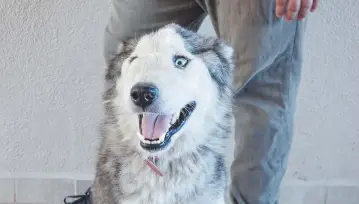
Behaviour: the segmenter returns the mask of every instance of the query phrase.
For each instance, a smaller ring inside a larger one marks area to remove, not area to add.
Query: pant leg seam
[[[299,22],[296,22],[294,37],[294,41],[292,45],[292,53],[290,59],[291,60],[293,60],[294,57],[295,49],[296,46],[295,46],[297,43],[298,34],[298,30]]]

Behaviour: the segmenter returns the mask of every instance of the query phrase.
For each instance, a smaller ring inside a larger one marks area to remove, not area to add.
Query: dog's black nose
[[[150,105],[157,99],[159,90],[158,89],[157,87],[149,83],[137,83],[132,87],[130,95],[131,95],[131,98],[134,104],[143,108],[144,109]]]

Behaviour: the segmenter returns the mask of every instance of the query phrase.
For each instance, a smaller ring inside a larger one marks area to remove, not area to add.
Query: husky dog
[[[119,45],[118,53],[108,67],[106,78],[109,87],[104,94],[105,118],[101,131],[102,135],[96,168],[96,174],[92,189],[92,204],[222,204],[227,202],[228,170],[225,160],[228,147],[228,140],[233,134],[234,120],[232,114],[232,89],[233,51],[231,47],[215,37],[205,37],[174,24],[170,24],[138,39],[132,39],[125,41]]]

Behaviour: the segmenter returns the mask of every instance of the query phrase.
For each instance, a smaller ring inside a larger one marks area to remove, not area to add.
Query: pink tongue
[[[170,124],[171,116],[167,115],[151,114],[144,114],[142,119],[141,130],[142,128],[142,133],[141,133],[144,137],[146,139],[153,140],[157,139],[168,131]]]

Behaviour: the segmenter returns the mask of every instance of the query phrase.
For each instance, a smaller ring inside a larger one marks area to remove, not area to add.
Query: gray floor
[[[44,179],[28,179],[12,180],[6,179],[8,180],[0,180],[0,204],[62,204],[65,196],[84,193],[91,184],[91,181],[85,180],[76,181],[72,180]],[[280,197],[280,204],[359,204],[359,188],[355,187],[331,187],[309,186],[292,186],[282,185],[282,193]]]

